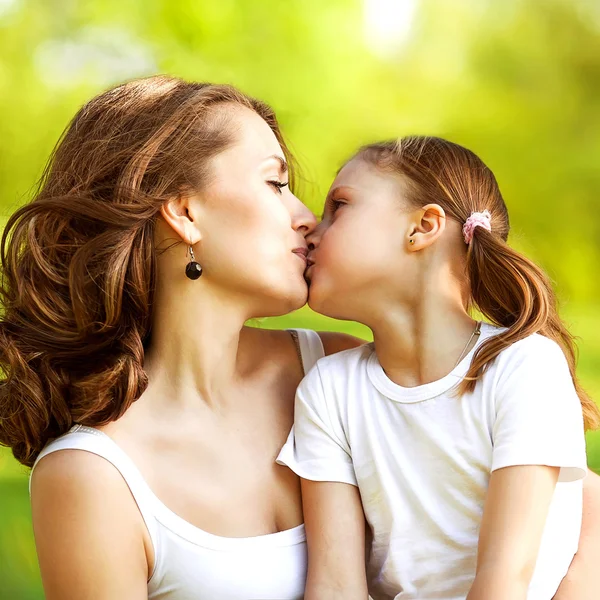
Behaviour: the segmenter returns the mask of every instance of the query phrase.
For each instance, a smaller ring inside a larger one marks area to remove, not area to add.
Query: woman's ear
[[[200,228],[200,205],[197,197],[192,194],[181,193],[167,201],[163,204],[160,210],[161,215],[165,221],[178,236],[188,245],[193,245],[199,242],[202,238],[202,234]]]
[[[429,246],[442,234],[445,229],[446,223],[446,217],[444,209],[439,204],[429,204],[415,211],[415,218],[409,233],[408,242],[409,250],[420,250]]]

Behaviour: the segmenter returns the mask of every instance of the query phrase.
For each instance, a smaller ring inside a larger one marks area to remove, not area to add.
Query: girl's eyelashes
[[[336,199],[329,199],[327,203],[329,211],[333,214],[334,213],[342,206],[346,204],[344,201]]]
[[[268,180],[267,183],[273,187],[277,192],[278,194],[282,194],[282,189],[288,186],[288,182],[282,182],[275,180]]]

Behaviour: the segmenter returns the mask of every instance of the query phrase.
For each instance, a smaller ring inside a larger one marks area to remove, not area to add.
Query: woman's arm
[[[76,450],[64,450],[49,455],[40,461],[32,476],[32,511],[35,539],[46,600],[113,600],[119,598],[131,600],[147,600],[148,561],[144,543],[145,525],[125,482],[115,468],[102,458],[87,452]]]
[[[567,574],[563,580],[553,600],[597,600],[600,577],[599,571],[600,559],[600,477],[594,473],[590,471],[583,482],[583,516],[582,527],[578,551],[573,560]]]
[[[346,483],[328,482],[316,482],[302,479],[303,506],[308,548],[308,574],[305,595],[305,600],[367,600],[368,596],[365,567],[365,523],[360,496],[357,487]]]
[[[476,577],[466,600],[526,600],[528,589],[534,570],[549,509],[559,475],[560,468],[541,466],[510,466],[492,472],[486,498],[479,540]]]

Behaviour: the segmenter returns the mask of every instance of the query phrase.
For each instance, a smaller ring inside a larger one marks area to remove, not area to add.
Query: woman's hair
[[[0,443],[9,446],[20,463],[31,466],[46,442],[66,432],[75,423],[96,427],[118,419],[145,390],[148,382],[143,368],[144,348],[149,340],[156,272],[154,239],[155,221],[164,202],[185,190],[200,190],[210,178],[209,160],[234,142],[235,136],[231,106],[242,106],[255,112],[270,126],[290,162],[291,158],[281,135],[274,113],[266,104],[248,97],[231,86],[188,82],[164,75],[129,82],[101,94],[80,108],[52,153],[33,200],[15,212],[8,221],[1,239],[0,324]]]
[[[576,350],[573,338],[558,315],[555,295],[549,278],[538,266],[508,245],[509,221],[507,209],[492,171],[471,151],[461,146],[436,137],[412,136],[397,140],[371,144],[361,148],[356,156],[383,170],[401,174],[407,182],[407,200],[416,207],[432,203],[440,204],[448,217],[464,225],[472,212],[491,212],[491,232],[483,227],[476,227],[466,253],[467,272],[470,289],[469,308],[474,307],[493,323],[508,330],[487,340],[477,349],[468,372],[458,389],[459,393],[471,391],[492,360],[508,346],[534,333],[542,334],[560,345],[567,359],[573,381],[582,405],[586,429],[600,426],[600,413],[594,402],[581,387],[576,375]]]

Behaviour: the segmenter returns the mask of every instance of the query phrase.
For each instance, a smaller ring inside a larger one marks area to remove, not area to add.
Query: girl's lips
[[[313,266],[315,265],[308,265],[304,272],[304,279],[309,287],[311,286],[312,280],[312,274]]]

